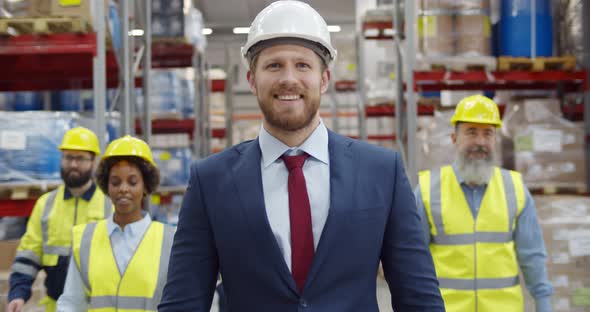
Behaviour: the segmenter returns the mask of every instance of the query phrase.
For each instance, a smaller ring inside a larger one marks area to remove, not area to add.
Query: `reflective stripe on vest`
[[[443,278],[439,278],[439,286],[442,288],[446,288],[460,290],[492,289],[500,289],[514,286],[519,285],[519,281],[518,277],[510,277],[506,278],[500,278],[478,279],[459,279]]]
[[[92,223],[85,226],[80,242],[79,253],[79,266],[82,279],[90,296],[90,309],[101,309],[110,308],[134,310],[156,311],[162,296],[166,280],[174,233],[174,229],[168,226],[163,226],[163,233],[162,244],[160,254],[160,260],[156,285],[153,297],[111,296],[91,296],[92,292],[89,274],[89,262],[91,246],[95,233],[97,223]],[[153,225],[153,223],[146,231],[145,236]],[[136,250],[142,245],[143,238]],[[124,276],[124,273],[119,282],[121,283]],[[130,260],[128,266],[132,264],[132,260]],[[146,272],[151,271],[147,267]]]
[[[17,251],[15,259],[16,258],[23,258],[28,260],[36,264],[41,265],[41,259],[36,253],[31,250],[19,250],[21,251]]]
[[[113,308],[131,310],[139,310],[156,311],[160,300],[160,298],[156,299],[152,298],[136,297],[128,297],[106,296],[100,296],[98,297],[92,297],[89,309],[98,309]]]
[[[52,246],[48,245],[49,235],[49,217],[57,199],[56,197],[59,190],[59,188],[50,192],[46,201],[44,207],[41,219],[42,240],[43,252],[45,254],[51,255],[68,256],[71,254],[71,248],[63,246]],[[103,196],[103,204],[104,218],[110,216],[112,210],[112,206],[110,202],[106,196]]]
[[[15,272],[31,276],[32,277],[36,277],[37,273],[38,273],[39,269],[32,265],[19,262],[14,262],[11,267],[11,272]]]

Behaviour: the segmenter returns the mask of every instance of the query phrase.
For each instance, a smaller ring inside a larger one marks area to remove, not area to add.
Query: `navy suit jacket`
[[[299,293],[270,227],[266,213],[261,176],[261,153],[258,140],[245,142],[196,163],[192,167],[189,185],[182,205],[178,227],[174,240],[167,282],[158,311],[209,311],[219,271],[222,277],[229,311],[283,312],[298,311],[370,312],[378,310],[376,295],[376,277],[380,260],[383,264],[384,273],[390,289],[392,305],[396,312],[415,311],[445,311],[432,260],[421,225],[412,189],[407,179],[398,153],[338,135],[329,131],[330,173],[330,210],[304,289]]]

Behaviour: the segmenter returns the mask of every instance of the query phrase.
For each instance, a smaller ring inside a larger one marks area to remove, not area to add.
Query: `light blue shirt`
[[[317,248],[328,214],[330,205],[330,176],[328,142],[328,131],[321,120],[320,123],[309,137],[298,147],[289,147],[270,134],[262,126],[259,135],[259,143],[262,155],[261,160],[261,171],[265,206],[269,223],[287,266],[291,271],[291,253],[288,185],[288,177],[289,173],[281,158],[282,154],[295,155],[305,153],[310,155],[305,162],[303,168],[310,203],[314,248]]]
[[[526,285],[532,297],[535,298],[537,312],[551,312],[551,306],[550,297],[553,293],[553,287],[549,281],[546,266],[547,255],[540,226],[537,217],[533,199],[528,189],[525,186],[525,205],[517,219],[515,230],[513,236],[515,243],[517,256],[520,268],[523,273]],[[473,187],[467,185],[454,166],[453,167],[455,174],[460,184],[468,204],[474,217],[477,218],[478,211],[485,192],[487,185],[481,185]],[[430,242],[430,226],[422,199],[420,190],[418,185],[415,190],[415,194],[422,223],[428,242]]]
[[[114,257],[121,275],[125,272],[128,264],[136,249],[142,240],[152,221],[149,214],[145,214],[141,220],[132,223],[125,226],[124,230],[119,227],[113,220],[114,215],[107,219],[107,232],[109,236],[113,252]],[[85,287],[80,273],[72,256],[69,265],[63,294],[59,298],[57,302],[57,311],[62,312],[82,312],[87,311],[87,305],[88,303],[85,292]]]

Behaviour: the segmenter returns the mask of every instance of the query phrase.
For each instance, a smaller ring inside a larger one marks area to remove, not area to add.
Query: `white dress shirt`
[[[115,259],[121,275],[125,272],[128,264],[136,249],[142,240],[152,221],[149,214],[145,214],[142,219],[125,226],[124,230],[119,227],[113,220],[114,215],[107,219],[107,232],[109,236]],[[57,312],[86,312],[88,303],[85,292],[85,287],[80,273],[72,255],[69,265],[63,294],[59,298],[57,302]]]
[[[259,144],[262,152],[261,163],[261,168],[265,207],[269,223],[287,266],[291,271],[291,250],[288,184],[289,172],[281,158],[282,154],[297,155],[304,152],[310,155],[305,162],[303,168],[310,204],[314,246],[316,250],[327,218],[330,205],[330,175],[328,141],[328,131],[321,120],[319,125],[300,147],[289,147],[270,134],[262,126],[259,135]]]

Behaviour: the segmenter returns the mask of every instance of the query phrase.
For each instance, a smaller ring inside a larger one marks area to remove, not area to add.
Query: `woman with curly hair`
[[[73,258],[70,264],[63,295],[58,300],[57,311],[155,311],[161,298],[167,275],[169,258],[174,232],[173,228],[152,220],[144,205],[146,197],[157,189],[160,179],[159,170],[153,159],[149,146],[142,140],[130,136],[126,136],[113,141],[108,147],[98,166],[96,174],[97,185],[112,199],[115,209],[112,217],[102,221],[74,227],[73,232]]]

